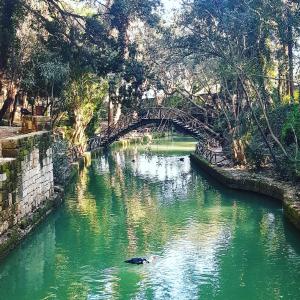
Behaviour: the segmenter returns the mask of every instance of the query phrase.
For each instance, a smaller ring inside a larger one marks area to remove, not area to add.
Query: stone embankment
[[[4,138],[0,140],[1,145],[0,166],[0,257],[14,247],[17,242],[30,232],[33,227],[50,212],[57,202],[58,198],[54,191],[52,153],[50,132],[44,131],[21,135],[16,135]]]
[[[191,160],[207,173],[229,188],[253,192],[268,196],[281,201],[283,204],[284,212],[287,218],[300,230],[300,190],[297,186],[285,182],[281,182],[271,178],[242,170],[238,170],[234,168],[218,167],[209,163],[198,155],[194,154],[191,154]]]

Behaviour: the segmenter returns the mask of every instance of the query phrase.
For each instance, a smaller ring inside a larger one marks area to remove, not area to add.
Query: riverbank
[[[269,178],[262,175],[253,173],[243,170],[238,170],[234,168],[225,168],[227,167],[220,168],[209,163],[196,154],[191,154],[190,156],[192,161],[198,166],[210,175],[229,188],[257,193],[271,197],[282,202],[285,214],[288,219],[296,228],[300,230],[300,188],[290,183],[281,182],[272,178]]]

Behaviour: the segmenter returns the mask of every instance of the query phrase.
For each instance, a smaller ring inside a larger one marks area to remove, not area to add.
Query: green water
[[[192,141],[179,139],[172,142],[164,141],[152,146],[135,147],[125,150],[116,149],[94,160],[91,166],[84,170],[66,198],[65,204],[54,213],[27,239],[0,264],[0,299],[8,300],[15,299],[168,299],[300,299],[300,234],[284,221],[281,206],[273,200],[251,194],[225,189],[191,165],[188,155],[195,145]],[[157,255],[152,263],[141,266],[126,265],[123,261],[129,257]]]

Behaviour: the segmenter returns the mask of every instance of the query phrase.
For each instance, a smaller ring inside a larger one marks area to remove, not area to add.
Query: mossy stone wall
[[[7,138],[1,140],[2,156],[0,159],[0,246],[3,241],[7,242],[13,234],[8,234],[10,230],[18,228],[23,229],[36,221],[36,216],[41,217],[40,213],[46,207],[50,206],[53,198],[54,189],[53,176],[53,170],[51,140],[51,136],[50,132],[43,131]]]

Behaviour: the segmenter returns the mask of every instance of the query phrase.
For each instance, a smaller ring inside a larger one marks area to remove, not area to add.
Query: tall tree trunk
[[[114,107],[112,99],[112,98],[111,94],[109,97],[108,110],[108,127],[110,127],[114,124],[113,123]]]
[[[9,110],[10,106],[13,104],[14,100],[10,95],[4,102],[4,103],[0,111],[0,123],[3,119],[3,118],[8,110]]]
[[[278,78],[279,76],[277,87],[277,93],[279,101],[281,101],[283,96],[284,81],[283,77],[283,73],[282,66],[279,66],[278,69]]]
[[[258,80],[260,92],[267,106],[271,104],[271,98],[268,90],[267,89],[266,81],[265,76],[265,67],[264,58],[262,52],[262,48],[261,50],[260,47],[257,49],[258,65],[258,69],[259,75]]]
[[[115,111],[113,123],[116,124],[117,124],[117,123],[119,120],[121,116],[122,112],[121,107],[122,109],[122,104],[120,102],[116,102],[118,103],[115,103],[114,107],[116,108],[116,111]]]
[[[12,126],[14,121],[16,111],[17,107],[17,99],[16,96],[13,102],[13,109],[10,115],[9,125]]]
[[[288,52],[288,72],[289,90],[289,94],[293,99],[294,95],[294,67],[293,48],[293,30],[291,25],[290,24],[291,21],[290,20],[291,17],[289,15],[289,19],[288,21],[289,23],[287,31],[288,35],[288,40],[287,44]]]
[[[255,122],[267,147],[268,148],[273,161],[277,166],[278,161],[268,140],[263,128],[262,129],[261,123],[257,116],[256,115],[255,111],[253,109],[252,104],[250,100],[250,96],[249,96],[245,82],[242,80],[244,80],[239,74],[240,79],[243,89],[245,96],[246,101]]]

